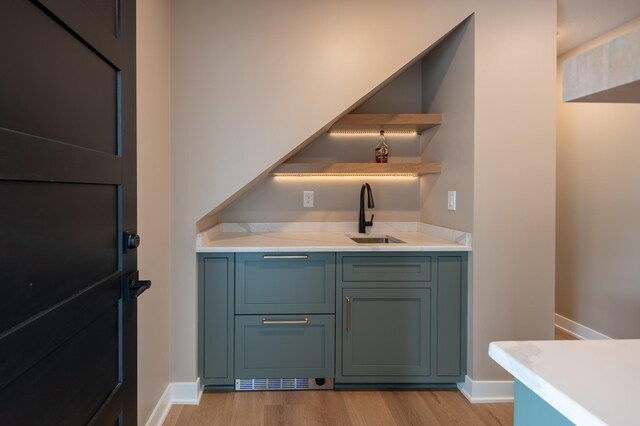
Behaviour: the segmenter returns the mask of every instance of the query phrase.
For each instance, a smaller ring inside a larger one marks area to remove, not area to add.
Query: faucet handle
[[[371,221],[365,221],[365,225],[368,226],[372,226],[373,224],[373,219],[375,215],[373,213],[370,220]]]

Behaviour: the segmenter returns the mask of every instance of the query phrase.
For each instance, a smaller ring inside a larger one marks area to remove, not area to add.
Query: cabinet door
[[[431,289],[427,288],[414,289],[398,288],[375,289],[361,288],[344,288],[343,292],[342,331],[342,376],[375,376],[383,379],[378,381],[402,381],[402,376],[426,376],[430,374],[430,309]],[[385,380],[384,376],[395,376]]]
[[[233,385],[233,328],[234,314],[233,310],[234,254],[207,254],[198,256],[199,304],[198,320],[199,326],[199,369],[202,385]]]

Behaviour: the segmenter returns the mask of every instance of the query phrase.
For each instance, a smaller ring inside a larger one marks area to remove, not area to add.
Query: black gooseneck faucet
[[[368,183],[364,183],[361,188],[360,195],[360,200],[359,223],[359,233],[366,233],[366,226],[373,226],[373,221],[374,215],[372,214],[370,222],[365,220],[364,194],[366,188],[368,195],[368,208],[375,208],[371,187]]]

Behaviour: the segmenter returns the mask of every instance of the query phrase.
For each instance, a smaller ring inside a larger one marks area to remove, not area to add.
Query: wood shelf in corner
[[[348,114],[341,118],[330,128],[329,132],[347,133],[350,132],[377,132],[380,130],[390,131],[413,132],[421,133],[423,131],[429,129],[442,123],[442,114]]]
[[[270,174],[273,176],[420,176],[426,174],[441,173],[441,163],[385,163],[381,164],[377,163],[283,163],[274,169]]]

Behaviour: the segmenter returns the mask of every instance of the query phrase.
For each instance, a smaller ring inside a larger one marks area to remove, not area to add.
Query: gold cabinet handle
[[[308,259],[308,255],[263,255],[263,259]]]
[[[346,329],[347,333],[349,333],[351,328],[351,297],[346,296],[345,298],[347,305],[347,314]]]
[[[305,325],[309,323],[309,322],[308,318],[304,318],[303,320],[271,320],[264,318],[260,321],[265,325]]]

